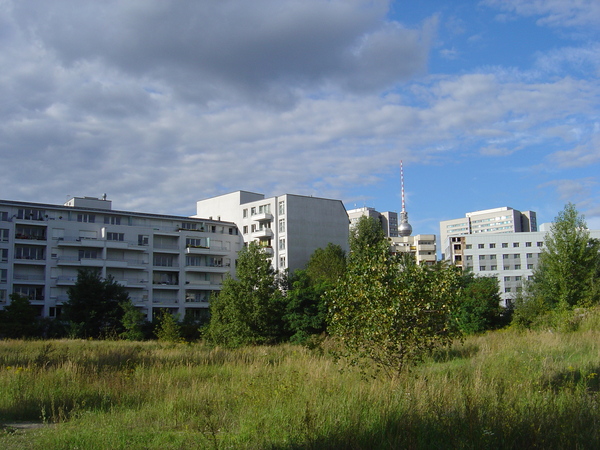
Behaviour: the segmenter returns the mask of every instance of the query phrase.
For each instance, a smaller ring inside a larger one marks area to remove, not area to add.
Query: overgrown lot
[[[283,449],[306,448],[362,449],[366,448],[600,448],[600,411],[599,407],[600,331],[588,330],[569,333],[501,331],[470,338],[435,356],[396,380],[369,377],[334,363],[326,351],[321,353],[290,345],[225,350],[198,344],[167,345],[155,342],[132,343],[120,341],[0,341],[0,435],[0,448],[67,449],[216,448]],[[47,426],[23,431],[14,425],[23,422],[44,422]]]

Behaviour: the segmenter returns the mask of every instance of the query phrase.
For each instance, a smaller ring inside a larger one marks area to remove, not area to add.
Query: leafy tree
[[[274,343],[282,339],[284,333],[283,326],[283,296],[279,288],[279,282],[267,254],[254,242],[239,252],[236,269],[236,278],[228,277],[224,282],[219,295],[212,298],[210,308],[211,318],[204,335],[207,340],[216,344],[233,347],[245,345]]]
[[[303,343],[312,335],[323,333],[326,329],[326,307],[324,297],[325,292],[333,288],[345,273],[346,265],[346,256],[341,246],[329,243],[325,248],[318,248],[311,256],[304,270],[297,270],[290,276],[286,299],[286,308],[284,318],[287,328],[291,335],[290,340],[297,343]]]
[[[33,337],[38,333],[37,320],[37,314],[35,310],[32,306],[28,298],[15,293],[10,295],[11,302],[0,312],[0,328],[2,336],[9,338],[20,338]]]
[[[144,339],[144,326],[146,322],[146,316],[134,306],[132,302],[122,302],[120,306],[123,310],[123,315],[121,319],[121,324],[124,330],[121,334],[121,337],[126,340],[137,341]]]
[[[130,301],[127,291],[110,276],[103,280],[97,271],[86,269],[79,271],[76,284],[68,289],[69,300],[63,306],[63,318],[70,322],[71,334],[75,337],[87,338],[85,337],[100,338],[120,334],[123,330],[122,321],[125,311],[121,305]]]
[[[503,309],[500,305],[501,298],[499,293],[498,280],[494,277],[477,277],[469,271],[462,276],[462,290],[457,308],[453,314],[459,328],[463,333],[468,334],[480,333],[492,329],[496,328],[502,323]]]
[[[176,343],[182,341],[181,334],[181,330],[177,320],[175,316],[169,312],[165,310],[158,317],[158,321],[157,325],[155,329],[155,333],[159,341],[165,342]]]
[[[350,257],[361,252],[366,249],[375,246],[386,239],[380,222],[374,218],[365,216],[361,216],[353,227],[351,228],[349,236]]]
[[[329,332],[342,342],[344,349],[341,354],[351,362],[368,368],[370,360],[391,377],[405,369],[407,364],[417,362],[436,347],[450,343],[457,334],[456,328],[452,326],[451,313],[459,300],[461,277],[459,270],[450,266],[431,267],[417,264],[409,258],[399,258],[390,254],[388,243],[383,240],[377,243],[368,245],[359,253],[351,255],[345,276],[327,296],[328,308]]]
[[[529,287],[529,292],[540,299],[547,309],[569,309],[573,307],[583,307],[598,303],[599,297],[599,290],[600,259],[599,255],[600,241],[590,237],[584,217],[580,215],[573,204],[569,202],[558,215],[545,238],[545,246],[540,256],[539,263],[533,274],[533,281]]]

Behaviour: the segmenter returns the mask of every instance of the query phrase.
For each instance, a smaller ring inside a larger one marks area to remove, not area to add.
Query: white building
[[[72,199],[63,205],[42,204],[0,200],[0,307],[8,304],[11,292],[27,296],[42,316],[55,317],[59,315],[63,303],[68,300],[67,289],[75,284],[79,268],[97,269],[102,277],[112,276],[119,283],[125,286],[134,304],[150,318],[155,311],[165,309],[182,316],[202,317],[207,314],[210,294],[219,290],[226,274],[234,274],[235,259],[243,244],[235,223],[213,220],[113,210],[110,200],[86,197]]]
[[[282,271],[288,269],[292,272],[305,266],[313,252],[318,248],[324,248],[330,243],[340,245],[346,252],[348,248],[348,216],[345,208],[341,201],[337,200],[289,194],[267,198],[262,194],[240,191],[197,201],[197,217],[206,217],[229,221],[235,223],[241,231],[245,244],[256,240],[271,257],[273,266],[276,270]]]
[[[380,223],[386,237],[398,237],[398,213],[390,211],[384,212],[379,212],[374,209],[376,208],[368,207],[362,207],[349,210],[347,211],[351,227],[355,225],[359,218],[363,216],[374,218]]]
[[[394,253],[409,253],[413,254],[418,264],[434,265],[437,259],[436,244],[436,236],[433,234],[418,234],[420,235],[408,236],[401,236],[390,238],[391,248]]]
[[[476,211],[467,213],[464,218],[452,219],[440,222],[440,240],[443,250],[442,258],[444,259],[449,252],[450,237],[475,234],[533,232],[537,231],[537,224],[536,213],[532,211],[521,212],[509,207],[502,207],[492,209]]]
[[[544,238],[549,229],[549,225],[544,224],[541,231],[532,232],[475,234],[449,237],[450,245],[445,258],[463,269],[471,271],[478,276],[492,276],[497,278],[499,282],[499,291],[505,305],[509,304],[520,289],[524,280],[531,279],[534,270],[537,266],[540,254],[544,247]],[[590,231],[590,237],[600,238],[600,231]]]

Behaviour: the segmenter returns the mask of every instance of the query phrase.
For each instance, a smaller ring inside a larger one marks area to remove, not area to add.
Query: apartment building
[[[197,217],[206,217],[233,222],[237,225],[246,244],[252,241],[257,242],[271,258],[273,267],[279,271],[288,270],[292,272],[305,266],[313,252],[318,248],[324,248],[330,243],[340,245],[346,252],[348,248],[348,215],[342,202],[338,200],[290,194],[266,198],[263,194],[241,191],[197,201]]]
[[[475,234],[503,233],[533,232],[538,231],[536,213],[532,211],[521,212],[510,207],[501,207],[497,208],[466,213],[465,217],[456,219],[452,219],[440,222],[440,241],[443,248],[442,259],[449,253],[450,237]]]
[[[449,237],[450,245],[445,258],[465,270],[469,270],[479,276],[492,276],[497,278],[499,282],[499,290],[505,306],[512,302],[516,293],[522,288],[522,282],[531,278],[539,260],[539,255],[543,250],[545,237],[550,228],[550,224],[542,224],[542,231],[526,232],[476,234]],[[589,230],[592,238],[600,238],[600,231]]]
[[[361,216],[372,217],[380,223],[386,237],[398,237],[398,213],[390,211],[384,212],[379,212],[374,209],[376,208],[368,207],[362,207],[349,210],[347,212],[350,222],[350,227],[354,226]]]
[[[436,241],[436,235],[432,234],[418,234],[420,235],[408,236],[401,236],[389,238],[392,251],[397,254],[405,253],[409,253],[413,254],[418,264],[433,265],[437,262]]]
[[[61,205],[45,204],[0,200],[0,307],[8,304],[11,292],[28,297],[43,317],[59,317],[63,303],[68,300],[67,289],[75,284],[79,268],[95,269],[104,277],[111,276],[126,288],[135,306],[150,318],[158,309],[198,318],[207,316],[210,296],[220,288],[226,274],[234,275],[235,259],[244,242],[235,223],[225,221],[112,210],[112,202],[105,198],[75,197]]]

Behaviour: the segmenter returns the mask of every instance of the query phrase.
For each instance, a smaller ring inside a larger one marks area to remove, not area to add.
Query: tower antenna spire
[[[400,167],[401,187],[401,191],[402,209],[400,215],[400,223],[398,228],[398,232],[399,236],[410,236],[412,233],[412,226],[408,222],[408,214],[405,208],[405,194],[404,183],[403,162],[404,161],[400,160]]]

